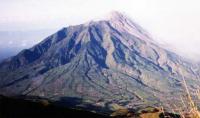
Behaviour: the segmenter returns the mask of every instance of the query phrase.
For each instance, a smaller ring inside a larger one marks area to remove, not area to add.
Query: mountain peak
[[[114,21],[119,20],[117,21],[122,21],[126,19],[130,19],[125,15],[124,14],[124,13],[117,11],[112,11],[106,15],[106,19],[109,20]]]
[[[117,29],[121,32],[128,32],[133,35],[141,39],[141,40],[145,40],[154,41],[151,38],[150,34],[141,27],[141,26],[134,22],[134,20],[124,13],[123,12],[115,11],[111,11],[111,12],[107,14],[106,19],[115,29]]]
[[[112,11],[107,14],[109,18],[117,18],[123,16],[123,13],[122,13],[118,11]]]

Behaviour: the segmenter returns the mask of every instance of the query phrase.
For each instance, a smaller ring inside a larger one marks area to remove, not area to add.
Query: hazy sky
[[[21,30],[27,30],[50,29],[58,29],[65,26],[77,24],[86,22],[94,18],[104,15],[109,12],[113,10],[118,10],[124,12],[132,18],[136,22],[149,31],[155,39],[160,40],[169,44],[174,47],[176,47],[178,51],[192,57],[195,56],[200,55],[200,0],[0,0],[0,31]]]

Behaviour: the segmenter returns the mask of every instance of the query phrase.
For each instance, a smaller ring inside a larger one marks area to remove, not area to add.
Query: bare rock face
[[[93,104],[104,106],[108,103],[116,103],[126,107],[157,105],[160,103],[175,102],[184,89],[182,85],[182,77],[184,77],[190,89],[195,89],[199,85],[197,79],[198,68],[174,53],[167,50],[161,47],[149,36],[147,32],[128,18],[120,13],[114,11],[108,19],[87,23],[75,26],[71,26],[60,30],[54,34],[48,37],[40,43],[29,49],[25,49],[15,56],[5,60],[0,65],[0,93],[8,96],[19,95],[44,97],[53,100],[59,100],[68,97],[76,97]]]

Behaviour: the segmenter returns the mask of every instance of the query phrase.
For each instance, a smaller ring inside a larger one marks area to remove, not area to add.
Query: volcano
[[[194,90],[198,88],[199,84],[198,79],[198,74],[199,70],[198,66],[185,59],[171,51],[164,48],[160,45],[140,26],[132,21],[129,17],[118,12],[112,12],[109,16],[104,19],[93,21],[87,23],[63,28],[54,34],[51,35],[38,44],[29,49],[25,49],[15,56],[9,58],[0,63],[0,94],[7,96],[35,96],[51,100],[52,101],[59,101],[69,97],[81,99],[83,103],[87,103],[93,105],[98,105],[102,107],[106,107],[113,104],[117,104],[121,106],[129,108],[149,106],[149,105],[158,106],[162,104],[167,108],[170,103],[181,102],[176,98],[185,91],[184,87],[182,83],[184,78],[190,90]]]

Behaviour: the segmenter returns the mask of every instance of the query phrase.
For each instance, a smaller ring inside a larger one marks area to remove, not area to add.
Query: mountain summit
[[[114,12],[110,12],[107,16],[107,19],[110,24],[115,28],[122,32],[129,32],[129,33],[141,38],[143,40],[147,40],[151,39],[147,32],[140,26],[132,21],[132,19],[128,17],[128,16],[116,11],[112,11]]]
[[[45,39],[40,43],[29,49],[25,49],[15,56],[5,60],[0,65],[0,93],[4,95],[11,96],[23,95],[26,96],[36,96],[46,98],[55,101],[60,101],[67,97],[80,98],[85,102],[103,107],[107,107],[107,105],[115,103],[127,107],[139,107],[151,105],[157,105],[161,103],[176,102],[178,95],[184,91],[182,84],[182,77],[184,77],[190,89],[194,89],[198,87],[197,76],[198,69],[193,65],[174,53],[162,48],[153,41],[145,30],[144,30],[130,19],[118,12],[114,12],[109,19],[91,22],[88,24],[84,24],[63,28]]]

